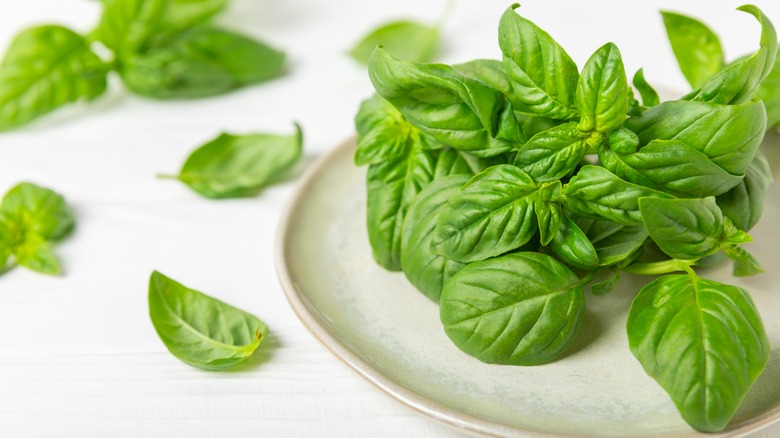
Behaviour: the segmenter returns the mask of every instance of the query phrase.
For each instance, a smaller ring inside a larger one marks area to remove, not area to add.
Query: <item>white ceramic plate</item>
[[[515,367],[484,364],[460,351],[447,338],[439,322],[438,307],[412,287],[401,273],[386,272],[373,261],[365,228],[365,169],[353,166],[354,140],[350,140],[323,158],[305,175],[282,220],[277,243],[277,272],[292,307],[311,333],[339,359],[382,391],[423,414],[466,431],[496,436],[625,435],[686,437],[699,435],[685,424],[668,396],[644,371],[628,350],[624,325],[631,300],[644,281],[626,275],[615,291],[604,297],[587,296],[586,320],[572,347],[558,360],[538,367]],[[762,428],[780,419],[780,242],[780,187],[773,187],[762,222],[752,231],[755,241],[748,247],[769,272],[749,279],[733,279],[728,265],[706,272],[708,278],[745,287],[751,292],[771,338],[773,350],[769,365],[743,403],[724,436],[739,436]],[[780,181],[780,140],[773,134],[764,148]]]

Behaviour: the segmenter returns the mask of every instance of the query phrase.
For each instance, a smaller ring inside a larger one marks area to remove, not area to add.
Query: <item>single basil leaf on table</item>
[[[634,76],[632,81],[634,86],[640,94],[643,106],[648,107],[652,107],[661,103],[657,92],[646,80],[644,76],[644,71],[640,68]]]
[[[170,35],[164,35],[154,39],[147,50],[121,58],[119,71],[126,86],[136,94],[158,99],[200,98],[225,93],[241,87],[269,80],[281,74],[284,68],[285,54],[261,42],[230,31],[206,26],[189,29]]]
[[[302,134],[300,126],[295,124],[295,134],[287,135],[265,134],[235,135],[224,133],[194,151],[187,159],[178,175],[173,176],[159,175],[180,180],[202,196],[213,199],[243,197],[253,195],[281,174],[291,168],[300,157],[302,150]]]
[[[364,64],[368,64],[371,55],[377,46],[381,46],[396,58],[413,62],[430,62],[435,56],[439,46],[439,26],[430,26],[413,21],[403,20],[385,24],[368,33],[349,51],[349,55],[356,60]]]
[[[754,96],[762,100],[766,108],[767,116],[767,129],[776,128],[780,123],[780,67],[776,57],[775,65],[767,77],[761,82]],[[780,47],[777,52],[780,53]]]
[[[436,179],[428,185],[416,196],[403,221],[403,227],[401,239],[401,263],[405,275],[409,282],[425,295],[438,303],[443,285],[456,273],[466,265],[431,252],[431,244],[434,231],[440,213],[450,196],[463,186],[469,179],[469,175],[453,175]]]
[[[544,182],[556,180],[564,177],[572,172],[580,162],[587,152],[589,148],[588,140],[590,135],[578,129],[576,122],[564,123],[548,130],[538,133],[522,146],[515,159],[514,165],[520,168],[538,182]]]
[[[599,258],[595,248],[583,231],[569,217],[564,217],[560,227],[549,246],[553,253],[562,261],[573,267],[581,269],[592,269],[598,267],[600,264]]]
[[[437,179],[444,176],[458,174],[475,175],[480,173],[490,167],[501,164],[507,164],[507,160],[502,159],[502,156],[491,157],[487,158],[479,158],[453,148],[446,147],[441,149],[436,159],[434,178]]]
[[[418,193],[434,179],[435,165],[434,151],[426,150],[415,144],[403,157],[370,165],[367,174],[367,224],[368,236],[373,255],[378,264],[390,271],[401,270],[401,253],[402,231],[405,215]]]
[[[579,75],[577,66],[567,53],[550,35],[528,20],[517,14],[514,10],[520,5],[514,4],[502,15],[499,26],[499,44],[504,57],[504,68],[513,85],[512,100],[520,102],[532,112],[545,117],[562,120],[573,120],[579,117],[575,102],[575,92]]]
[[[150,277],[148,300],[150,317],[155,330],[171,354],[191,366],[208,370],[225,370],[242,362],[251,356],[268,334],[268,327],[256,317],[201,292],[188,288],[156,271]]]
[[[16,244],[13,250],[14,258],[17,264],[39,273],[58,276],[61,272],[59,263],[49,243],[41,236],[34,234],[26,235],[24,240]]]
[[[228,4],[230,0],[171,0],[165,12],[163,19],[163,23],[166,28],[181,29],[187,28],[207,21],[225,8]]]
[[[774,181],[769,164],[764,154],[759,151],[748,168],[745,176],[741,182],[727,192],[717,197],[717,202],[724,215],[733,221],[735,226],[744,231],[749,231],[757,224],[762,215],[767,193]]]
[[[625,121],[628,108],[628,87],[625,70],[619,50],[613,43],[608,43],[596,51],[589,59],[583,68],[577,84],[576,93],[576,104],[581,116],[578,128],[582,131],[597,131],[603,133],[608,133],[620,126]]]
[[[770,73],[774,67],[778,48],[778,38],[774,27],[770,20],[763,13],[760,9],[753,5],[745,5],[736,9],[753,15],[762,26],[760,41],[760,47],[753,55],[740,60],[727,66],[707,81],[698,92],[690,96],[691,100],[724,104],[738,104],[747,101],[752,98],[754,93],[761,83]]]
[[[526,140],[519,128],[510,102],[503,94],[482,82],[463,75],[451,67],[441,64],[419,64],[397,60],[380,48],[373,52],[369,65],[369,76],[377,92],[397,108],[410,123],[440,142],[479,157],[495,156],[513,149],[515,144],[522,144]]]
[[[49,189],[30,183],[24,182],[15,186],[5,194],[0,205],[0,217],[13,231],[20,238],[27,234],[37,235],[46,240],[52,241],[61,240],[74,229],[75,221],[72,210],[66,202],[63,196]]]
[[[580,326],[585,309],[584,295],[577,276],[552,257],[540,253],[522,252],[502,256],[470,264],[452,277],[445,285],[441,295],[440,315],[446,334],[458,348],[484,362],[527,366],[541,364],[555,359],[570,345]]]
[[[97,27],[94,32],[96,39],[120,56],[142,50],[152,36],[163,31],[165,27],[164,19],[169,7],[170,0],[103,0],[103,10]]]
[[[669,394],[686,422],[699,431],[714,432],[724,429],[769,359],[770,344],[759,314],[748,293],[743,289],[688,275],[666,275],[644,286],[632,303],[628,318],[627,329],[630,349],[648,374],[656,380]]]
[[[730,246],[725,248],[724,247],[724,252],[733,262],[733,275],[737,277],[743,277],[756,275],[765,272],[756,258],[741,246]]]
[[[8,130],[27,123],[64,105],[82,100],[91,101],[106,91],[108,66],[96,55],[90,49],[83,37],[64,27],[52,25],[44,25],[26,29],[14,38],[0,63],[0,131]]]
[[[677,13],[666,11],[661,11],[667,34],[679,66],[683,74],[693,89],[698,89],[723,68],[724,62],[723,50],[718,37],[710,28],[703,23],[693,18]]]

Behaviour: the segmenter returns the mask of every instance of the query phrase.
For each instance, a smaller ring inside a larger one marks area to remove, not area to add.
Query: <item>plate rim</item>
[[[287,255],[286,244],[288,238],[294,212],[317,176],[333,161],[342,154],[355,147],[357,136],[353,134],[335,147],[321,155],[304,173],[296,184],[292,195],[283,208],[278,225],[274,246],[274,260],[277,277],[286,298],[296,316],[312,336],[331,354],[339,361],[386,396],[422,415],[457,430],[480,436],[547,438],[585,437],[585,435],[564,434],[519,428],[491,421],[449,408],[394,381],[339,341],[310,311],[305,301],[296,288],[286,264]],[[762,430],[780,420],[780,405],[741,424],[737,427],[720,433],[701,433],[694,430],[680,434],[672,432],[653,436],[657,438],[668,437],[679,438],[693,436],[710,437],[714,438],[739,437]]]

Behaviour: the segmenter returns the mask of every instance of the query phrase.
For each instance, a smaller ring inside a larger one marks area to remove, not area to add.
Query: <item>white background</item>
[[[236,0],[218,22],[268,41],[289,53],[289,73],[281,79],[220,97],[186,102],[157,102],[129,95],[115,80],[106,96],[94,103],[59,112],[23,129],[0,135],[0,193],[24,179],[57,189],[75,206],[79,229],[57,249],[66,273],[62,278],[50,278],[18,268],[0,277],[0,436],[210,437],[287,436],[326,436],[447,437],[458,434],[418,415],[380,394],[334,359],[309,335],[291,311],[276,280],[273,263],[273,244],[280,212],[295,187],[292,182],[268,189],[258,198],[217,202],[202,199],[177,182],[154,179],[157,172],[175,172],[191,149],[225,130],[236,133],[256,131],[291,132],[293,119],[304,127],[306,156],[299,171],[353,133],[352,119],[359,101],[372,90],[364,68],[344,55],[354,41],[376,24],[404,16],[434,22],[444,9],[444,1],[397,0]],[[666,89],[688,91],[669,49],[657,10],[664,7],[700,16],[720,32],[730,59],[756,48],[760,29],[752,17],[734,10],[740,1],[571,1],[527,0],[521,12],[551,33],[581,66],[591,52],[609,40],[619,44],[629,73],[643,66],[648,80]],[[260,316],[272,331],[261,351],[239,372],[215,373],[189,368],[170,355],[157,337],[147,315],[147,280],[154,269]],[[496,40],[498,18],[510,2],[461,0],[443,30],[442,61],[457,62],[500,55]],[[99,2],[87,0],[2,0],[0,7],[0,47],[4,49],[15,33],[32,24],[56,22],[87,32],[96,21]],[[756,2],[780,26],[780,2],[765,0]]]

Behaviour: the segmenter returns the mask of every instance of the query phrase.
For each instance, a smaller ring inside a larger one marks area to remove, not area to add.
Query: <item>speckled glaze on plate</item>
[[[645,280],[626,275],[615,291],[604,297],[587,296],[586,320],[572,347],[555,362],[535,367],[515,367],[484,364],[460,351],[447,338],[440,324],[437,305],[415,290],[401,273],[389,273],[373,262],[365,228],[365,168],[355,168],[352,158],[355,146],[353,138],[323,157],[307,172],[283,216],[277,240],[276,259],[278,276],[292,307],[309,331],[340,360],[387,395],[434,419],[471,433],[494,436],[651,436],[656,437],[743,436],[780,420],[780,243],[780,187],[774,185],[761,222],[752,232],[755,241],[747,246],[769,272],[743,280],[732,277],[730,263],[705,272],[707,278],[748,288],[763,318],[774,349],[768,366],[744,401],[726,433],[703,435],[689,429],[664,391],[644,371],[628,349],[624,326],[630,302]],[[780,137],[770,133],[763,147],[775,171],[775,178],[780,180]]]

